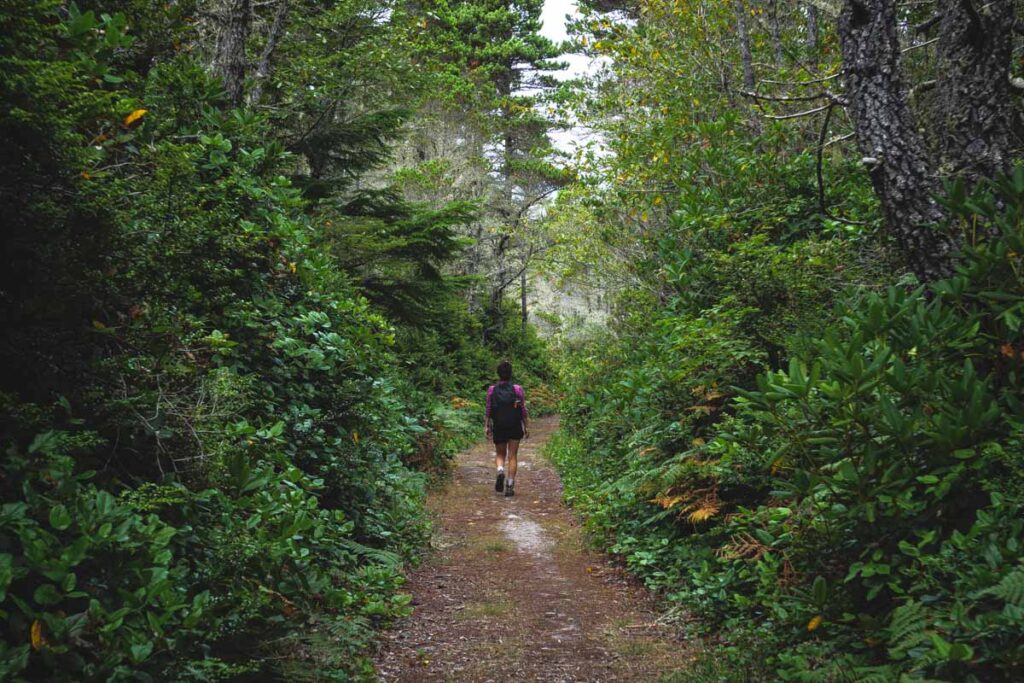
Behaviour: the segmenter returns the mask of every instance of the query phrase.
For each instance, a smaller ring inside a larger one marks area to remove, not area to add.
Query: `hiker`
[[[497,473],[494,490],[500,493],[503,489],[506,497],[514,496],[514,483],[517,467],[517,457],[520,439],[528,438],[528,415],[523,387],[511,383],[512,373],[512,364],[504,359],[497,367],[499,382],[488,388],[485,405],[485,434],[489,439],[493,436]],[[507,476],[505,468],[506,461],[508,467]]]

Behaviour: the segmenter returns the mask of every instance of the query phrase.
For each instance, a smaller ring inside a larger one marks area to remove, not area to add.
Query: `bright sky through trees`
[[[567,39],[567,33],[565,25],[565,15],[574,15],[578,13],[576,0],[546,0],[542,15],[543,26],[542,34],[553,40],[559,41]]]
[[[543,25],[541,31],[542,35],[555,41],[564,41],[568,39],[566,21],[567,15],[575,18],[579,13],[576,0],[546,0],[542,14]],[[568,53],[559,58],[568,64],[567,69],[554,75],[561,80],[565,80],[590,75],[596,71],[600,63],[584,54]],[[564,151],[571,151],[578,145],[583,144],[587,135],[585,129],[574,127],[567,130],[552,131],[552,139],[556,147]]]

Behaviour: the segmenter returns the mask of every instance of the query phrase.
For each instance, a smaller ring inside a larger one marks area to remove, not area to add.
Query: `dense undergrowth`
[[[291,110],[234,107],[189,40],[195,39],[187,6],[173,5],[152,13],[150,3],[122,3],[125,14],[106,14],[43,0],[0,8],[0,139],[4,218],[2,286],[2,462],[0,466],[0,680],[346,680],[373,676],[364,652],[375,628],[408,610],[401,572],[428,534],[422,506],[425,482],[479,429],[482,391],[501,355],[517,357],[525,383],[541,384],[549,373],[543,344],[512,315],[482,344],[488,312],[469,312],[459,281],[442,270],[466,246],[455,229],[472,218],[474,208],[460,205],[431,210],[407,204],[392,192],[354,192],[352,181],[384,157],[383,144],[402,122],[398,113],[316,132],[318,149],[339,148],[310,178],[290,124],[313,119],[320,101],[284,81],[275,86]],[[323,40],[289,42],[315,52],[292,57],[281,69],[318,68],[321,89],[350,78],[336,43],[342,33],[352,54],[379,48],[384,24],[340,2],[306,25]],[[368,246],[358,240],[369,224],[380,240]],[[397,301],[386,296],[395,290],[416,296]],[[345,262],[360,243],[360,263]]]
[[[764,309],[725,305],[703,308],[678,300],[669,310],[652,304],[623,316],[613,337],[578,343],[563,360],[568,394],[563,410],[564,430],[550,448],[563,473],[567,499],[586,519],[588,528],[653,588],[702,620],[714,653],[679,680],[895,681],[899,680],[1014,681],[1024,673],[1024,440],[1022,305],[1024,289],[1024,167],[1009,177],[970,198],[954,192],[955,223],[969,231],[988,225],[993,236],[966,250],[955,276],[923,288],[901,283],[882,288],[846,287],[833,307],[806,305],[774,362],[763,340],[751,333]],[[800,281],[800,266],[789,265],[783,280],[791,293]],[[757,270],[734,286],[756,292]]]
[[[595,540],[663,595],[674,614],[703,636],[708,651],[677,681],[762,681],[1002,683],[1024,679],[1024,441],[1024,354],[1024,190],[1018,96],[1002,93],[997,123],[1008,132],[996,148],[983,143],[991,129],[952,129],[947,113],[977,121],[970,104],[921,94],[955,70],[949,56],[958,34],[931,29],[937,16],[948,22],[952,5],[941,3],[699,3],[682,0],[581,0],[582,13],[571,27],[581,49],[602,58],[602,67],[572,105],[573,114],[603,134],[602,145],[579,154],[580,181],[554,203],[548,218],[565,245],[554,259],[615,294],[607,327],[562,334],[560,364],[565,384],[562,429],[548,450],[564,477],[566,499],[582,515]],[[916,133],[902,144],[870,138],[875,102],[856,90],[859,76],[891,75],[893,100]],[[904,176],[892,181],[898,150],[914,149],[926,184],[911,191]],[[1008,37],[989,63],[1016,75],[1022,44]],[[926,222],[898,213],[901,201],[930,205]],[[958,160],[951,139],[988,153]],[[890,61],[866,45],[881,35],[890,41]],[[1008,34],[992,14],[986,35]],[[858,33],[869,15],[883,30]],[[954,260],[939,244],[964,246]],[[975,94],[978,86],[961,83],[957,92]],[[996,44],[974,42],[978,56]]]

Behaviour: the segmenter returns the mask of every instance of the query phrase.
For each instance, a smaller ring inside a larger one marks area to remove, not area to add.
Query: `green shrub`
[[[197,37],[180,8],[123,3],[128,14],[91,12],[47,1],[0,9],[0,141],[10,152],[0,160],[9,220],[0,239],[11,262],[0,274],[3,312],[0,495],[0,678],[7,680],[210,680],[313,677],[343,680],[371,675],[366,650],[376,628],[409,610],[401,592],[403,564],[413,563],[428,533],[423,507],[426,475],[413,468],[440,469],[478,426],[477,411],[449,406],[456,382],[435,383],[445,373],[477,378],[493,351],[479,344],[476,322],[450,284],[425,275],[419,284],[445,293],[438,306],[462,316],[446,337],[441,326],[392,319],[385,305],[366,298],[370,289],[313,238],[322,233],[314,201],[292,177],[299,166],[271,112],[231,108],[203,56],[183,48]],[[351,154],[379,158],[376,132],[348,140]],[[419,336],[441,340],[435,352],[421,356],[412,351]]]
[[[957,274],[928,288],[893,286],[879,292],[851,290],[836,308],[831,325],[796,323],[787,370],[770,371],[744,382],[740,324],[720,336],[708,334],[718,317],[673,318],[685,330],[703,330],[699,342],[686,343],[684,359],[658,354],[666,328],[628,340],[647,364],[596,351],[586,380],[571,382],[566,411],[572,431],[552,443],[553,455],[564,473],[568,498],[588,519],[588,526],[653,587],[700,615],[736,672],[767,666],[775,673],[758,676],[793,681],[878,680],[1012,681],[1024,673],[1022,592],[1024,481],[1022,466],[1024,337],[1021,314],[1024,298],[1024,174],[1024,168],[969,197],[954,187],[949,204],[965,227],[987,226],[988,237],[966,247]],[[658,413],[672,404],[663,376],[691,389],[738,384],[728,405],[698,392],[684,412]],[[720,361],[699,351],[704,343],[721,351]]]

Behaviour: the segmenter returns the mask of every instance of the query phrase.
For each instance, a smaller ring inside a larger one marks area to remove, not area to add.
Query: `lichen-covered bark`
[[[932,228],[946,217],[934,197],[938,185],[932,173],[924,141],[917,130],[913,116],[907,105],[905,88],[900,76],[900,47],[897,34],[895,0],[847,0],[840,15],[839,29],[849,110],[852,119],[859,148],[864,156],[874,189],[881,202],[887,226],[903,250],[912,269],[922,280],[931,281],[952,273],[951,254],[955,246],[953,240]]]
[[[1008,170],[1010,159],[1010,133],[1013,111],[1009,80],[1012,52],[1012,37],[1014,14],[1014,0],[988,0],[982,4],[969,0],[944,0],[938,34],[936,89],[936,119],[943,174],[958,174],[972,184],[981,178]]]
[[[249,104],[255,106],[260,103],[263,87],[270,74],[271,61],[283,31],[289,10],[289,0],[279,0],[278,5],[273,22],[267,36],[265,45],[255,72],[255,82],[249,95]]]
[[[745,90],[752,93],[755,85],[750,38],[747,22],[747,11],[743,0],[734,0],[734,11],[736,16],[737,28],[737,33],[740,43],[740,50],[743,73],[743,82]]]
[[[806,6],[807,17],[806,30],[806,47],[811,51],[817,49],[819,37],[818,14],[818,8],[810,4]]]
[[[229,99],[236,105],[241,104],[244,92],[244,83],[247,67],[247,62],[245,49],[251,26],[251,11],[250,0],[230,0],[221,18],[221,24],[214,55],[214,70],[222,80]]]
[[[770,0],[771,14],[771,18],[770,29],[774,55],[775,65],[778,69],[782,67],[784,59],[784,55],[781,34],[781,27],[780,23],[778,1],[776,0]]]

